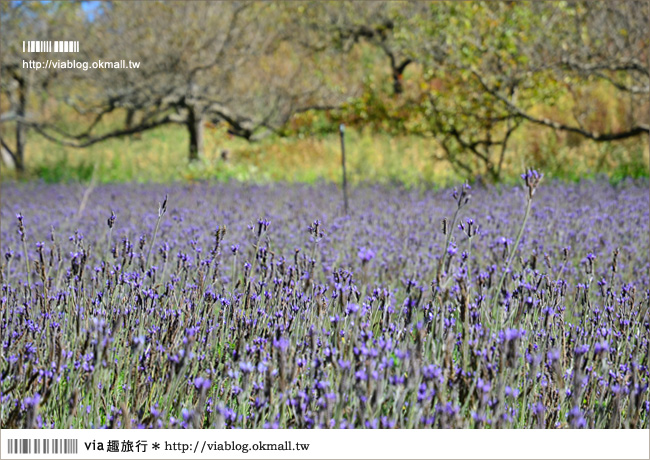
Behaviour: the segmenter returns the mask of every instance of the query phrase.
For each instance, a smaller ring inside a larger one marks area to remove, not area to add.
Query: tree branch
[[[116,130],[96,137],[91,137],[81,142],[74,142],[69,140],[58,138],[47,132],[47,127],[41,125],[37,123],[26,122],[25,124],[29,126],[45,138],[53,142],[66,146],[76,148],[84,148],[111,138],[118,138],[142,132],[167,124],[176,122],[169,115],[161,119],[153,122],[142,124],[129,128]]]
[[[626,139],[640,135],[650,133],[650,128],[646,125],[638,125],[624,131],[613,133],[603,133],[591,132],[584,129],[564,124],[545,118],[538,118],[531,115],[515,105],[497,91],[489,86],[475,69],[469,69],[486,91],[501,102],[513,113],[531,122],[558,130],[576,133],[597,142],[603,142]]]

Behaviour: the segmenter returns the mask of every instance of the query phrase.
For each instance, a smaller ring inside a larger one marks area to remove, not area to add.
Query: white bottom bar
[[[646,459],[650,456],[649,430],[128,430],[2,430],[0,456],[4,459],[14,458],[61,459],[79,458],[102,459],[228,458],[309,459],[348,458],[371,459],[407,458],[411,459],[460,458],[508,459],[569,458],[592,459],[635,458]],[[43,454],[9,453],[9,439],[40,439],[41,452],[45,439],[76,439],[78,447],[77,455],[62,452]]]

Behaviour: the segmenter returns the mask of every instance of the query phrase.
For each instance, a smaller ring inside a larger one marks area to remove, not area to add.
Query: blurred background
[[[443,185],[460,180],[508,183],[530,164],[551,177],[572,180],[604,174],[614,181],[627,177],[649,176],[649,3],[640,1],[530,2],[242,2],[2,1],[0,9],[2,180],[157,182],[213,180],[312,182],[340,180],[339,124],[344,122],[350,181]],[[79,40],[79,52],[63,54],[23,51],[23,40]],[[137,68],[60,68],[99,61],[137,63]]]

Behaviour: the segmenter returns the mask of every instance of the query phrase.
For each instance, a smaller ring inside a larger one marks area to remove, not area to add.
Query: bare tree
[[[38,59],[38,53],[30,53],[23,49],[23,41],[28,40],[46,40],[61,39],[57,34],[58,29],[76,31],[79,35],[83,34],[83,20],[78,14],[79,5],[70,3],[12,2],[0,2],[0,22],[2,29],[0,36],[0,47],[2,51],[2,57],[0,61],[0,94],[5,102],[1,106],[3,111],[0,117],[2,124],[2,137],[1,148],[3,164],[8,167],[22,172],[24,168],[24,158],[29,126],[36,120],[42,120],[42,114],[37,110],[30,110],[30,100],[34,94],[47,89],[57,80],[58,72],[54,69],[34,69],[29,67],[30,60]],[[13,128],[13,147],[7,135],[10,128]],[[67,39],[73,38],[68,35]]]
[[[182,124],[188,129],[190,161],[200,158],[203,152],[203,127],[206,122],[226,122],[232,134],[251,140],[258,139],[278,129],[296,112],[323,105],[344,96],[328,88],[318,71],[329,62],[326,52],[317,56],[292,42],[287,23],[292,20],[282,4],[247,2],[116,2],[106,7],[93,23],[92,38],[86,41],[86,59],[140,64],[134,68],[98,69],[78,72],[74,87],[67,88],[66,102],[79,113],[91,118],[86,126],[72,133],[52,124],[35,124],[33,128],[51,140],[74,147],[85,147],[112,137],[129,135],[172,123]],[[102,123],[108,115],[120,110],[126,113],[123,124],[114,129],[101,132]]]
[[[405,43],[396,38],[396,34],[408,30],[410,22],[414,20],[427,9],[427,2],[387,1],[366,2],[350,1],[313,1],[304,6],[297,5],[295,9],[300,9],[301,13],[297,15],[303,28],[302,43],[309,48],[322,50],[330,47],[345,53],[349,52],[354,45],[364,41],[379,49],[387,61],[392,81],[393,94],[398,95],[404,93],[403,78],[405,69],[416,60],[405,47]]]

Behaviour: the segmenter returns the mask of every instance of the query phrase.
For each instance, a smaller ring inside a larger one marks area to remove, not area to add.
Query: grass
[[[340,165],[340,147],[338,133],[281,138],[273,137],[254,143],[231,137],[220,127],[205,129],[205,155],[199,162],[187,163],[188,137],[182,126],[168,126],[144,133],[139,138],[133,137],[114,139],[80,150],[54,144],[34,134],[30,136],[26,151],[27,179],[38,178],[50,183],[65,182],[87,182],[93,178],[99,183],[120,182],[163,183],[183,181],[237,181],[261,183],[281,182],[296,183],[339,182],[341,178]],[[514,135],[504,166],[504,180],[511,183],[528,164],[545,171],[547,177],[572,181],[604,174],[615,182],[627,177],[648,177],[650,171],[647,138],[639,138],[619,143],[601,144],[565,138],[535,127],[526,127]],[[350,183],[371,182],[389,184],[447,186],[466,179],[447,162],[435,158],[442,156],[435,139],[410,136],[396,136],[351,128],[346,130],[347,166]],[[13,179],[18,176],[3,168],[2,177]],[[225,162],[220,154],[225,148],[230,152]]]

